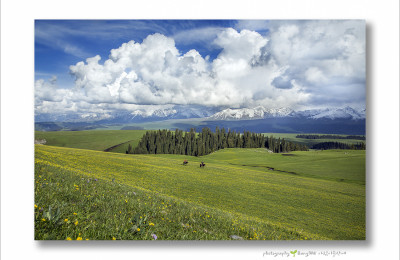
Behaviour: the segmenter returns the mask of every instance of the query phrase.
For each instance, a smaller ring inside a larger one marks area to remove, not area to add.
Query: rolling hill
[[[78,229],[78,225],[70,225],[70,229],[55,229],[42,233],[46,220],[41,223],[40,212],[36,221],[38,239],[44,239],[44,235],[58,239],[66,239],[70,231],[78,237],[78,233],[86,234],[89,239],[110,239],[117,235],[119,239],[143,239],[150,238],[153,233],[162,234],[162,239],[232,239],[232,235],[246,239],[303,239],[354,240],[365,239],[365,151],[352,151],[297,152],[290,156],[269,153],[266,149],[225,149],[203,157],[192,157],[177,155],[129,155],[77,149],[35,145],[35,204],[43,208],[61,208],[60,219],[76,218],[70,210],[82,212],[86,217],[79,219],[88,229]],[[138,227],[139,220],[132,222],[136,215],[134,208],[141,214],[145,214],[149,219],[142,228]],[[103,207],[111,202],[110,196],[119,200],[109,210],[102,212]],[[111,191],[105,192],[92,188],[94,179],[105,190]],[[160,204],[162,200],[173,208],[155,207],[155,201]],[[146,232],[140,233],[129,231],[132,227]],[[198,167],[201,160],[207,163],[205,168]],[[181,165],[184,158],[189,160],[188,166]],[[109,217],[107,221],[99,216],[104,213]],[[141,193],[140,197],[132,196],[132,192]],[[96,228],[104,230],[96,236]],[[172,230],[175,235],[169,233],[168,229]],[[171,222],[165,223],[166,218]],[[117,225],[121,221],[125,224]],[[150,223],[155,224],[149,228]]]

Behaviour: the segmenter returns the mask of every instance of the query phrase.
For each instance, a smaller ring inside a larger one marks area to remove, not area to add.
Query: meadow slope
[[[35,131],[35,139],[38,140],[46,139],[46,145],[93,150],[103,151],[118,144],[127,143],[114,149],[121,153],[125,153],[128,143],[135,147],[147,130],[87,130],[85,131],[57,131],[49,132]]]
[[[125,153],[129,144],[134,148],[147,130],[102,130],[69,131],[35,131],[35,139],[46,139],[48,145],[54,146],[76,148],[94,150],[103,151],[111,147],[116,146],[108,152]],[[279,133],[264,133],[265,136],[272,136],[276,138],[283,138],[287,141],[293,142],[308,146],[310,147],[315,144],[325,142],[331,142],[329,141],[351,144],[365,143],[365,140],[341,139],[312,139],[296,138],[297,134]]]
[[[164,239],[230,239],[229,234],[234,234],[236,228],[245,239],[319,239],[352,240],[365,239],[365,151],[351,151],[297,152],[292,156],[284,156],[280,154],[271,154],[265,149],[224,149],[204,157],[193,157],[177,155],[130,155],[75,149],[36,145],[35,150],[35,204],[43,209],[54,203],[54,198],[58,198],[56,204],[74,208],[79,200],[79,196],[72,202],[55,188],[66,179],[75,178],[90,181],[97,179],[109,188],[116,184],[124,189],[121,198],[132,191],[143,192],[149,206],[155,198],[158,202],[162,198],[173,204],[179,202],[175,213],[182,218],[190,218],[201,215],[199,208],[214,213],[213,225],[207,224],[207,228],[203,227],[199,219],[194,218],[190,225],[201,225],[200,229],[208,232],[191,232],[189,238],[184,231],[181,236],[164,235]],[[63,193],[78,196],[74,192],[76,188],[71,182],[66,182],[63,187],[69,189]],[[48,193],[42,190],[54,186],[53,193],[60,193],[44,200]],[[40,234],[41,227],[46,221],[41,222],[38,214],[35,233]],[[96,214],[96,209],[83,205],[87,214]],[[99,194],[84,193],[100,203]],[[43,186],[42,176],[47,176],[53,180]],[[162,210],[151,211],[155,221]],[[100,238],[94,235],[91,239],[112,239],[104,235]],[[201,161],[206,161],[206,168],[198,168]],[[182,166],[183,159],[189,159],[189,165]],[[135,239],[129,236],[120,235],[120,239]],[[165,234],[172,226],[165,225]],[[134,218],[127,213],[126,220]],[[115,227],[108,232],[116,232]],[[138,205],[136,200],[132,206]],[[42,235],[36,239],[44,239]]]

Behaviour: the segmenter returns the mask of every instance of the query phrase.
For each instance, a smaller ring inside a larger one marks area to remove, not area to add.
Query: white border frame
[[[2,0],[1,5],[1,255],[2,259],[132,259],[137,257],[181,259],[202,259],[206,258],[233,259],[271,259],[263,256],[264,251],[307,250],[323,251],[328,250],[347,251],[345,255],[337,259],[399,259],[399,253],[399,5],[399,1],[357,0],[279,0],[273,1],[251,0],[246,1],[230,0],[206,0],[202,1],[182,0],[153,0],[139,1],[71,0],[65,1],[43,0]],[[33,230],[33,141],[34,23],[34,19],[215,19],[365,19],[367,26],[367,209],[367,241],[306,242],[298,241],[260,241],[230,242],[218,241],[196,242],[186,241],[151,243],[129,241],[69,243],[63,241],[47,242],[34,241]],[[308,259],[329,259],[329,257],[311,257]]]

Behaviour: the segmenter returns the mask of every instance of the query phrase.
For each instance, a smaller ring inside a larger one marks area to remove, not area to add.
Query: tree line
[[[313,149],[323,150],[332,149],[344,149],[361,150],[365,150],[366,148],[366,147],[365,143],[349,144],[337,142],[324,142],[316,144],[315,144],[310,148]]]
[[[192,128],[189,133],[177,129],[174,131],[167,130],[147,131],[141,139],[136,147],[128,146],[127,154],[176,154],[196,156],[201,156],[206,155],[218,150],[228,148],[266,148],[276,153],[287,152],[301,150],[308,150],[307,146],[287,141],[283,138],[266,137],[262,134],[246,131],[242,133],[218,128],[213,132],[208,128],[202,128],[202,131],[198,133]]]
[[[299,134],[301,135],[296,135],[296,138],[311,139],[347,139],[360,140],[364,140],[366,139],[365,136],[348,135],[348,136],[330,135],[325,135],[307,134]]]

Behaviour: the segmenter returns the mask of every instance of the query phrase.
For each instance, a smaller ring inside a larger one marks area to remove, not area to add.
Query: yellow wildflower
[[[36,209],[38,207],[35,203],[34,208]]]
[[[115,236],[114,238],[113,236],[112,240],[116,240]]]
[[[154,223],[150,222],[149,225],[150,226],[154,226]]]
[[[78,220],[77,220],[73,223],[76,225],[78,225]]]
[[[66,240],[73,240],[69,237],[68,236]]]
[[[77,215],[78,214],[74,212],[73,215]]]
[[[40,219],[43,221],[46,221],[46,219],[44,218]]]
[[[77,240],[82,240],[82,237],[77,237],[76,241]]]
[[[140,231],[140,228],[137,228],[137,231]]]
[[[68,221],[67,217],[66,219],[64,219],[65,222],[69,222]]]

